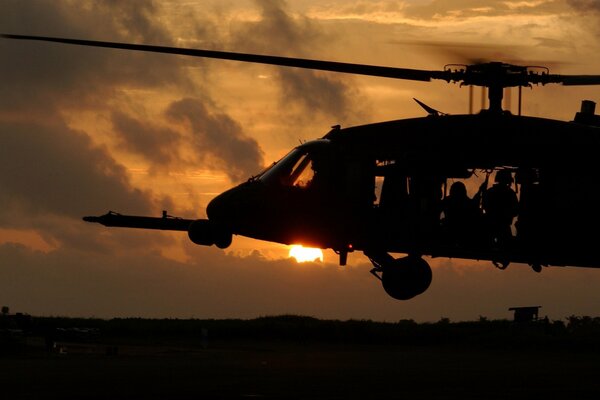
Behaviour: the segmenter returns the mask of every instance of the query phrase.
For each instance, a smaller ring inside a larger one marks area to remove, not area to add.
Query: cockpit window
[[[292,170],[292,172],[289,178],[288,185],[298,187],[305,188],[309,186],[314,176],[314,171],[312,165],[312,160],[305,153],[298,161]]]
[[[301,188],[308,188],[314,176],[313,164],[309,154],[305,150],[295,149],[287,155],[269,169],[264,172],[259,178],[260,181],[267,184],[271,184],[296,187]]]

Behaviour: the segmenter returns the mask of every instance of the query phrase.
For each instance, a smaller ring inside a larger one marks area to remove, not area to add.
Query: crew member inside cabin
[[[482,204],[485,215],[485,221],[493,244],[499,248],[503,248],[512,238],[512,232],[511,228],[514,218],[517,217],[519,205],[516,193],[512,188],[513,178],[510,170],[503,169],[496,172],[493,186],[488,189],[483,193]]]

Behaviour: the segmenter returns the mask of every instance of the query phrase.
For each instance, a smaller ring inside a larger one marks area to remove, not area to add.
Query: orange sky
[[[1,40],[0,95],[0,303],[18,311],[44,315],[190,317],[241,317],[293,313],[326,318],[435,321],[444,316],[454,320],[509,317],[508,306],[543,305],[542,313],[557,319],[571,315],[600,314],[600,271],[551,267],[539,275],[519,264],[499,272],[488,263],[433,260],[434,280],[428,292],[406,303],[389,299],[369,272],[370,264],[362,254],[351,254],[348,267],[337,267],[335,253],[326,251],[324,263],[298,265],[287,258],[287,247],[238,237],[227,251],[195,246],[182,234],[113,229],[83,223],[80,216],[104,214],[108,209],[131,214],[160,215],[161,209],[186,218],[203,217],[206,203],[218,193],[258,172],[301,141],[321,137],[334,124],[345,126],[423,115],[413,96],[442,111],[455,114],[467,112],[467,89],[443,83],[406,82],[156,54],[133,54],[123,51]],[[548,65],[554,73],[599,73],[600,5],[592,0],[483,1],[479,0],[441,1],[236,1],[36,2],[6,0],[0,3],[0,24],[3,32],[228,50],[425,69],[441,69],[444,64],[475,58]],[[558,86],[524,90],[524,114],[564,120],[572,119],[582,99],[600,100],[597,88],[565,88]]]

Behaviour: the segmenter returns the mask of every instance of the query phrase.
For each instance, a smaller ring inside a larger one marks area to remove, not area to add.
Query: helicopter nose
[[[226,191],[217,196],[207,205],[206,212],[209,219],[222,225],[232,227],[238,227],[245,224],[249,221],[255,221],[260,212],[261,206],[264,206],[265,200],[261,186],[253,182],[247,182]]]
[[[228,206],[228,196],[229,198],[228,192],[224,192],[216,197],[207,204],[206,213],[210,221],[223,221],[227,219],[228,211],[229,207]]]

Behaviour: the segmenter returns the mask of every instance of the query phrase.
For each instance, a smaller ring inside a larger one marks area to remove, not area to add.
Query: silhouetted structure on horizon
[[[539,310],[542,306],[526,306],[524,307],[513,307],[509,308],[509,311],[514,311],[514,316],[513,318],[514,322],[530,322],[537,321],[539,317]]]

